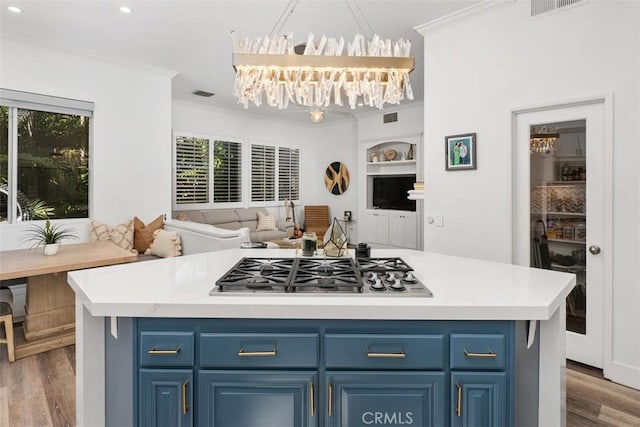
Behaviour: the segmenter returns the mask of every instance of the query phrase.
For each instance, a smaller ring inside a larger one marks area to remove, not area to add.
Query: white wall
[[[510,6],[439,25],[425,25],[421,30],[425,36],[425,201],[428,215],[443,214],[445,227],[439,229],[425,223],[425,250],[509,262],[512,256],[511,205],[511,125],[509,112],[518,107],[555,104],[563,101],[613,93],[613,164],[614,193],[613,198],[613,363],[608,374],[616,381],[640,388],[640,291],[639,204],[640,200],[638,160],[640,135],[640,2],[594,1],[545,17],[529,19],[529,1],[520,1]],[[477,132],[478,169],[473,171],[445,172],[444,167],[444,135]]]
[[[385,106],[384,110],[359,115],[357,129],[359,142],[357,150],[364,151],[363,144],[375,141],[390,141],[407,137],[416,137],[420,139],[424,129],[424,109],[422,101],[396,106]],[[367,160],[361,151],[357,174],[358,178],[358,203],[359,212],[363,215],[367,205],[366,198],[366,172],[364,164]],[[398,114],[398,122],[383,123],[383,115],[395,112]],[[417,201],[417,208],[418,220],[421,221],[420,217],[423,213],[423,201]],[[417,179],[422,178],[422,162],[418,162],[417,169]],[[422,239],[422,226],[418,223],[418,240]],[[358,220],[359,224],[366,223],[361,214]],[[422,249],[422,243],[418,241],[418,249]],[[419,148],[415,148],[419,151],[414,156],[420,156]],[[377,244],[373,247],[384,247]],[[361,232],[361,236],[366,235]]]
[[[93,137],[90,155],[90,174],[91,184],[90,217],[111,224],[116,224],[137,216],[145,221],[170,211],[171,159],[171,72],[141,68],[76,54],[66,51],[26,43],[3,36],[0,40],[0,87],[16,90],[94,102]],[[0,250],[16,248],[16,235],[20,225],[0,224]],[[81,235],[85,236],[86,221],[71,221],[70,226],[77,227]]]
[[[356,211],[356,187],[353,181],[354,176],[352,172],[352,185],[343,195],[335,196],[328,192],[324,185],[324,170],[333,161],[342,161],[353,172],[356,168],[355,155],[356,137],[355,122],[347,120],[334,123],[323,123],[318,125],[279,120],[265,119],[255,115],[245,114],[241,110],[237,112],[206,107],[181,101],[173,101],[173,131],[184,131],[238,139],[244,142],[257,142],[279,144],[300,148],[300,202],[296,212],[298,222],[302,219],[302,206],[309,204],[329,204],[330,215],[341,218],[344,210]],[[284,210],[278,201],[277,215],[284,218]]]

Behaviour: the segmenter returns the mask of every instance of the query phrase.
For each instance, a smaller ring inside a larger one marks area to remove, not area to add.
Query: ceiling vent
[[[395,122],[399,121],[398,120],[398,113],[396,112],[392,113],[388,113],[383,115],[383,124]]]
[[[579,4],[584,4],[588,0],[531,0],[531,17],[533,17],[549,13],[563,9],[572,6]]]
[[[210,97],[214,96],[214,93],[209,92],[201,90],[197,90],[192,93],[195,95],[205,97]]]

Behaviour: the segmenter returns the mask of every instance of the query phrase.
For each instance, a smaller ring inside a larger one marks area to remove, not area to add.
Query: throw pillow
[[[128,222],[120,224],[115,227],[111,227],[104,223],[97,221],[91,221],[90,226],[90,238],[92,242],[103,241],[110,241],[122,248],[137,253],[133,248],[133,241],[134,235],[133,220],[126,221]]]
[[[153,233],[157,230],[163,228],[163,215],[161,215],[146,225],[137,217],[133,217],[134,233],[134,246],[137,251],[142,254],[147,250],[154,240]]]
[[[177,233],[167,231],[162,229],[158,229],[153,234],[154,239],[150,247],[146,250],[145,254],[152,254],[161,257],[173,257],[181,255],[181,244],[180,239]]]
[[[255,231],[276,231],[276,223],[275,219],[273,215],[268,215],[258,211],[258,223]]]

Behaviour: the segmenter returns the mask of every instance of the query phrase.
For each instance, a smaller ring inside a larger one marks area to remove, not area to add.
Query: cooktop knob
[[[370,286],[370,290],[371,289],[375,291],[385,291],[386,289],[386,287],[380,282],[382,281],[377,280],[375,283]]]
[[[404,291],[405,289],[405,288],[404,284],[399,281],[397,281],[388,288],[395,291]]]
[[[384,279],[383,278],[384,283],[388,285],[394,285],[392,284],[396,283],[396,278],[393,272],[388,272],[390,273],[387,273]]]
[[[407,272],[405,276],[403,277],[402,281],[403,283],[412,284],[417,283],[417,279],[415,277],[412,272]]]
[[[372,285],[375,284],[377,278],[377,274],[374,272],[372,272],[367,275],[366,279],[365,279],[367,283]]]

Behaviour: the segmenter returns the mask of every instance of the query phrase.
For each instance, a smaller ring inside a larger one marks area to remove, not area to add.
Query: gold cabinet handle
[[[246,352],[242,347],[238,353],[238,356],[243,357],[257,357],[272,356],[276,356],[277,352],[277,348],[275,346],[272,351],[268,351]]]
[[[457,399],[456,412],[457,416],[461,416],[462,410],[462,388],[460,384],[456,383],[457,391]]]
[[[182,385],[182,414],[186,414],[189,408],[187,402],[187,388],[189,380],[186,380]]]
[[[403,350],[399,350],[401,351],[397,353],[385,353],[371,352],[368,348],[367,351],[367,357],[370,358],[403,358],[407,357]]]
[[[475,357],[476,358],[493,358],[498,357],[496,353],[492,351],[490,351],[487,353],[478,353],[470,352],[465,349],[464,350],[465,356],[469,358]]]
[[[328,398],[328,415],[331,416],[332,416],[333,412],[333,388],[332,383],[329,383]]]
[[[315,414],[315,399],[314,384],[312,381],[310,384],[310,404],[311,416],[314,416]]]
[[[179,353],[181,349],[180,345],[174,350],[157,350],[154,346],[152,349],[148,350],[148,354],[153,355],[175,355]]]

